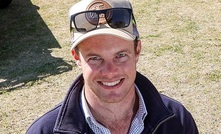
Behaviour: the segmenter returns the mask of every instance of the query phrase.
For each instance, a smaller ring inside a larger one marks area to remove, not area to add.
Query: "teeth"
[[[113,82],[102,82],[103,85],[108,86],[114,86],[120,83],[120,80]]]

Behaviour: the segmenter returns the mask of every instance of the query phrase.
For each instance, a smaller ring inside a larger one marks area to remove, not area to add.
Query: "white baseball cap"
[[[71,7],[69,12],[70,22],[70,28],[73,33],[71,50],[73,49],[80,43],[84,40],[90,37],[98,35],[112,35],[127,40],[134,40],[137,38],[139,38],[139,34],[137,30],[135,19],[133,15],[131,3],[127,0],[81,0],[81,1],[77,3]],[[122,21],[126,21],[126,23],[122,23]],[[114,26],[117,25],[117,27]]]

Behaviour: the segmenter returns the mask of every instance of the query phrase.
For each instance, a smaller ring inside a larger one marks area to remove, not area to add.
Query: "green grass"
[[[61,47],[57,40],[39,13],[37,12],[40,7],[38,7],[29,2],[22,1],[20,2],[13,2],[10,7],[6,9],[1,11],[1,24],[0,29],[1,27],[0,56],[1,54],[0,61],[1,61],[0,72],[1,79],[6,80],[0,83],[0,86],[6,89],[10,89],[11,90],[18,85],[23,85],[30,81],[38,80],[40,76],[47,76],[61,73],[67,71],[71,70],[71,65],[66,62],[60,57],[52,57],[50,48],[51,49],[55,48],[60,49]]]
[[[178,1],[172,0],[153,0],[147,1],[131,0],[133,5],[136,19],[140,33],[142,42],[142,53],[139,62],[137,66],[139,71],[146,75],[154,84],[160,92],[180,101],[192,114],[195,119],[201,134],[214,134],[221,133],[221,116],[220,112],[221,108],[221,100],[220,96],[221,84],[221,41],[220,12],[221,1],[182,0]],[[80,72],[74,63],[70,51],[70,39],[68,14],[68,10],[75,1],[53,1],[33,0],[29,1],[21,0],[19,1],[13,1],[9,8],[0,11],[0,106],[0,133],[9,134],[15,133],[16,134],[24,133],[31,122],[56,105],[64,98],[67,91],[72,82]]]

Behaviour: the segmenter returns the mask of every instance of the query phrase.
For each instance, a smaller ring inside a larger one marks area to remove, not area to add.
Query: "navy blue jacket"
[[[139,73],[137,73],[135,82],[139,89],[142,95],[146,105],[148,113],[144,121],[145,127],[142,134],[199,134],[194,120],[189,112],[185,109],[183,105],[176,101],[166,96],[160,94],[149,80],[145,77]],[[51,134],[55,133],[64,134],[94,134],[90,128],[86,123],[80,103],[80,93],[82,89],[84,82],[82,75],[80,75],[74,82],[69,91],[66,97],[62,103],[50,111],[45,114],[34,122],[28,129],[27,134]]]

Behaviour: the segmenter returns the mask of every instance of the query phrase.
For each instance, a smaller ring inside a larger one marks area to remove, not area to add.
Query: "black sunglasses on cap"
[[[129,26],[130,24],[132,14],[132,10],[128,8],[109,8],[111,9],[99,10],[90,10],[77,13],[71,16],[71,20],[70,25],[74,24],[75,28],[78,32],[88,32],[92,30],[94,30],[100,25],[108,23],[107,24],[112,28],[116,28],[114,29],[121,28],[125,28]],[[71,25],[71,30],[73,29]]]

